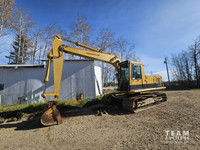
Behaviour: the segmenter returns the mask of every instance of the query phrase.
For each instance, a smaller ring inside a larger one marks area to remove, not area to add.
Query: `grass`
[[[75,100],[71,100],[63,101],[59,101],[58,106],[58,107],[62,105],[67,106],[78,107],[82,107],[88,102],[88,98],[86,98],[82,100],[77,100],[79,101]]]
[[[24,116],[36,115],[37,114],[44,112],[45,108],[47,107],[45,103],[36,103],[34,104],[19,104],[15,105],[1,106],[0,104],[0,113],[3,112],[14,111],[18,110],[23,112]],[[71,100],[63,101],[59,101],[58,106],[57,104],[58,109],[73,107],[82,107],[88,102],[88,98],[85,98],[85,99],[77,101],[78,100]]]
[[[193,91],[200,91],[200,89],[190,89]]]
[[[45,104],[42,103],[40,104],[29,104],[31,105],[23,104],[12,105],[2,106],[0,104],[0,112],[5,112],[10,111],[21,110],[25,109],[30,108],[30,112],[32,109],[32,108],[37,107]]]
[[[101,100],[101,96],[99,95],[95,97],[99,100]]]

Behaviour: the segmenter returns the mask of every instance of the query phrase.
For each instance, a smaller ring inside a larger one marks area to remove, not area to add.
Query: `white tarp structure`
[[[44,85],[43,81],[44,81],[45,74],[46,70],[44,65],[0,65],[0,105],[8,105],[13,104],[43,102],[41,95],[43,93]],[[91,60],[68,60],[64,62],[62,78],[60,94],[60,100],[76,99],[76,93],[82,93],[85,98],[94,98],[102,92],[101,67],[95,66],[95,62]],[[52,64],[50,72],[50,80],[46,87],[46,92],[53,92],[54,88],[53,75],[53,71]]]

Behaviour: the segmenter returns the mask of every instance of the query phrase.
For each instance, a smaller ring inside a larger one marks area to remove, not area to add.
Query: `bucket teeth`
[[[42,125],[47,126],[57,124],[62,124],[62,119],[59,111],[56,106],[56,103],[54,102],[48,102],[47,105],[48,105],[48,109],[42,114],[40,121],[42,124]]]

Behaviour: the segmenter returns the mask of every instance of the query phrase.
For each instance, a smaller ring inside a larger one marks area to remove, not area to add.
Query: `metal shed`
[[[44,85],[43,81],[45,76],[45,65],[0,65],[0,105],[7,105],[25,103],[34,103],[43,102],[41,95],[43,93]],[[60,100],[76,99],[76,93],[83,93],[85,98],[94,98],[102,92],[101,68],[95,65],[95,61],[91,60],[65,60],[63,68],[62,80],[61,85],[60,96]],[[50,70],[50,80],[46,87],[46,92],[52,92],[54,88],[53,81],[53,67]]]

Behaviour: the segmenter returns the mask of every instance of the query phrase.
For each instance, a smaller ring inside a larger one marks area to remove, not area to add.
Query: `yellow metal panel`
[[[54,83],[55,101],[58,101],[59,97],[60,87],[62,75],[63,66],[64,58],[64,53],[63,53],[59,51],[58,51],[60,46],[63,44],[61,39],[60,36],[57,35],[54,40],[53,43],[53,53],[54,59],[53,57],[54,78]]]
[[[142,62],[130,61],[131,64],[140,65],[144,65]]]
[[[137,90],[133,90],[129,93],[136,93],[148,91],[162,90],[166,89],[166,87],[155,87],[157,88],[153,88],[141,89]]]
[[[130,68],[129,70],[130,78],[129,76],[130,81],[130,85],[132,86],[137,85],[154,84],[158,84],[163,83],[162,81],[162,77],[158,75],[145,75],[144,68],[144,67],[143,63],[140,62],[130,61],[129,68]],[[141,77],[143,78],[139,79],[132,79],[132,64],[137,65],[135,66],[140,66],[141,72]],[[147,90],[149,89],[144,89]]]
[[[78,56],[89,58],[95,60],[99,60],[113,65],[118,72],[118,65],[121,61],[121,59],[117,56],[113,54],[106,53],[98,51],[94,51],[82,49],[75,48],[66,46],[62,46],[62,48],[64,52]]]

